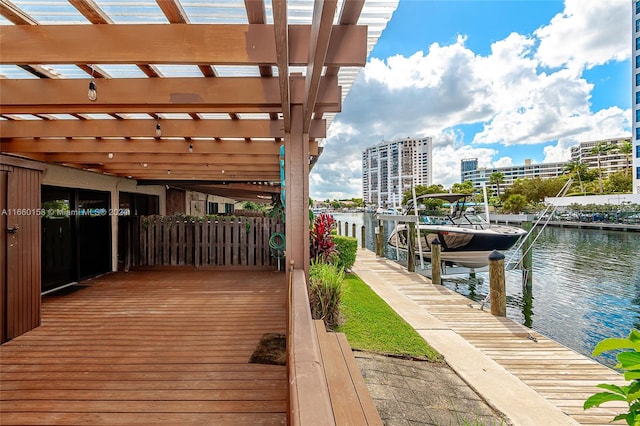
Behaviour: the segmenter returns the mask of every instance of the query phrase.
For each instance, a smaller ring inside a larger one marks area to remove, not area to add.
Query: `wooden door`
[[[41,212],[40,197],[40,187],[43,165],[9,156],[0,155],[0,169],[3,176],[1,182],[5,214],[2,223],[2,254],[2,273],[5,278],[2,284],[2,299],[0,317],[2,317],[2,341],[10,340],[40,325],[41,282],[40,225]]]
[[[6,319],[7,307],[6,301],[7,285],[7,217],[8,213],[7,208],[7,171],[0,170],[0,343],[7,341]]]

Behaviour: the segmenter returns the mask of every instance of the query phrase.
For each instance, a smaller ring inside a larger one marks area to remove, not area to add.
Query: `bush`
[[[344,278],[344,270],[330,263],[316,262],[312,262],[309,273],[310,287],[309,297],[312,316],[315,319],[320,319],[324,321],[325,325],[328,329],[334,329],[340,322],[340,305],[342,289],[342,285]]]
[[[337,266],[344,269],[346,271],[350,270],[354,264],[356,259],[356,255],[358,244],[357,239],[352,237],[340,236],[334,235],[333,238],[334,243],[338,252]]]

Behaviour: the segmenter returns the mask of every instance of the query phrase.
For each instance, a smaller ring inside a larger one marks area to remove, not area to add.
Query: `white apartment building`
[[[533,164],[530,159],[525,160],[525,165],[491,168],[477,168],[477,159],[474,158],[461,160],[461,182],[471,181],[475,188],[480,188],[484,185],[490,191],[497,191],[497,185],[488,183],[493,172],[501,172],[504,176],[504,182],[500,184],[500,188],[501,194],[512,185],[516,179],[528,179],[537,178],[546,179],[563,175],[567,162]]]
[[[632,10],[632,74],[632,104],[633,108],[632,131],[632,141],[633,149],[632,153],[633,161],[633,194],[640,194],[640,1],[634,0]]]
[[[629,141],[629,137],[621,137],[609,139],[582,142],[576,147],[571,147],[571,162],[579,161],[581,164],[585,164],[589,169],[598,170],[598,156],[603,178],[607,177],[611,174],[616,172],[623,171],[628,167],[629,163],[628,155],[622,154],[619,149],[624,141]],[[598,144],[602,144],[610,149],[599,155],[591,152]]]
[[[384,141],[366,149],[362,154],[362,178],[363,200],[367,205],[388,208],[401,201],[403,192],[410,191],[413,185],[423,185],[427,186],[432,184],[432,137],[423,137],[421,138],[406,138]]]

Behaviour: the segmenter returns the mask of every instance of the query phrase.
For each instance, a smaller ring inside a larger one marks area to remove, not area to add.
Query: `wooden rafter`
[[[291,106],[290,87],[289,64],[289,41],[288,34],[287,5],[286,0],[272,0],[276,50],[279,84],[285,133],[291,132]]]
[[[326,0],[321,2],[314,2],[314,8],[308,62],[305,83],[305,98],[303,110],[303,133],[308,133],[311,119],[317,102],[321,76],[324,65],[331,36],[334,18],[337,5],[337,0]]]

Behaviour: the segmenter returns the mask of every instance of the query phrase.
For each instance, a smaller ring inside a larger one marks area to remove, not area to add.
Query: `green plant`
[[[340,305],[342,289],[342,284],[344,280],[344,270],[332,264],[328,263],[313,261],[310,266],[309,276],[310,286],[309,295],[312,317],[315,319],[322,319],[328,329],[334,329],[340,322]]]
[[[330,215],[322,213],[315,217],[313,225],[310,234],[310,258],[327,263],[333,262],[336,259],[338,254],[331,233],[335,226],[335,219]]]
[[[597,407],[604,403],[611,401],[623,401],[627,403],[629,408],[628,412],[617,415],[612,421],[625,420],[629,426],[636,426],[640,425],[640,331],[633,328],[627,338],[608,338],[599,342],[594,349],[593,356],[597,356],[606,351],[626,349],[631,349],[631,351],[623,351],[617,354],[618,364],[614,367],[623,371],[625,380],[629,380],[630,384],[625,386],[621,386],[610,384],[599,384],[598,387],[606,391],[593,394],[586,400],[583,406],[585,410],[593,407]]]
[[[356,238],[343,236],[333,235],[333,241],[335,244],[338,255],[337,262],[337,266],[342,268],[345,270],[351,270],[351,269],[355,262],[358,243]]]

